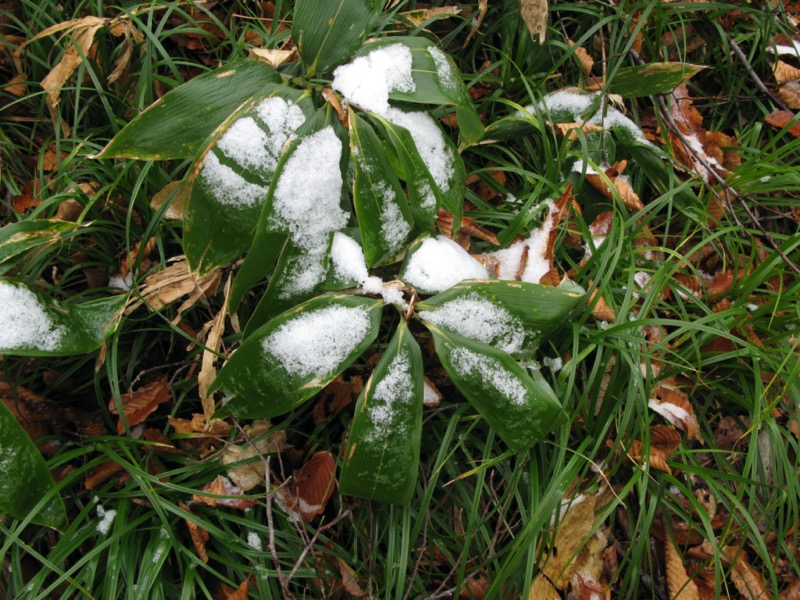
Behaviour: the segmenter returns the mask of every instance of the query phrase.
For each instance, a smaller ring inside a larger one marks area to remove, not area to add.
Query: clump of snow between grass
[[[466,279],[489,278],[489,272],[476,260],[455,242],[443,236],[427,238],[411,256],[402,276],[403,280],[425,292],[439,292],[449,288]]]
[[[525,333],[521,321],[504,309],[479,294],[473,292],[465,296],[451,300],[435,310],[422,311],[418,313],[421,319],[450,329],[467,338],[488,344],[492,343],[506,352],[513,353],[520,351],[525,339]]]
[[[0,281],[0,352],[30,347],[45,351],[54,351],[59,347],[66,332],[64,327],[55,324],[49,315],[45,311],[34,293],[23,287]]]
[[[117,514],[117,510],[106,510],[103,506],[98,504],[96,508],[97,514],[100,520],[96,527],[97,532],[102,535],[106,535],[109,532]]]
[[[265,352],[276,357],[289,375],[303,378],[311,376],[322,377],[332,374],[366,336],[370,329],[371,323],[368,309],[364,307],[329,306],[315,311],[300,314],[282,325],[262,342],[262,347]]]

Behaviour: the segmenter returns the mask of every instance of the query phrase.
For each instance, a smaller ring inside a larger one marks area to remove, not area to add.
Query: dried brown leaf
[[[11,78],[4,87],[4,91],[13,96],[20,98],[27,94],[27,75],[21,72]]]
[[[343,375],[339,375],[323,389],[312,411],[313,425],[318,426],[329,421],[357,399],[363,388],[363,377],[355,375],[346,380]]]
[[[663,425],[654,425],[650,427],[650,441],[651,449],[655,448],[666,454],[672,453],[680,447],[681,438],[680,433],[674,429]]]
[[[594,318],[601,321],[612,323],[615,321],[616,317],[614,310],[609,306],[602,296],[599,295],[597,289],[593,289],[589,296],[589,302],[592,306],[591,312]]]
[[[558,523],[553,548],[551,553],[542,567],[542,572],[559,589],[564,590],[567,586],[577,565],[578,551],[587,540],[594,525],[594,515],[596,500],[596,495],[581,495],[574,500]]]
[[[785,103],[788,108],[796,110],[796,109],[800,109],[800,81],[792,81],[780,86],[777,90],[777,94],[781,100]]]
[[[196,524],[188,518],[184,518],[188,527],[193,544],[198,555],[203,562],[207,563],[209,559],[206,548],[206,544],[210,538],[208,531]],[[191,512],[186,504],[180,501],[179,505],[183,510],[191,514]]]
[[[782,84],[800,79],[800,69],[784,61],[779,60],[772,66],[774,76],[777,83]]]
[[[153,196],[150,202],[151,208],[157,211],[164,205],[174,190],[178,190],[175,194],[170,204],[161,217],[168,220],[183,220],[185,213],[185,206],[188,199],[187,189],[183,180],[177,180],[167,184]]]
[[[273,426],[267,421],[259,420],[244,428],[245,434],[250,441],[246,444],[240,445],[231,444],[225,448],[221,458],[223,465],[231,465],[235,463],[242,463],[228,469],[227,473],[231,480],[242,490],[247,491],[259,485],[264,485],[266,478],[266,466],[261,457],[281,452],[289,447],[285,430],[273,431]]]
[[[403,18],[411,23],[415,26],[419,26],[429,21],[437,19],[447,18],[459,15],[463,9],[456,6],[445,6],[402,12],[397,15]]]
[[[248,592],[249,584],[249,579],[245,579],[241,585],[235,590],[229,586],[221,583],[219,593],[219,594],[214,597],[220,600],[246,600],[250,597]]]
[[[248,58],[263,62],[276,69],[285,63],[289,61],[296,52],[296,50],[267,49],[257,48],[250,48]]]
[[[677,428],[687,433],[690,438],[701,440],[699,424],[687,394],[678,389],[674,383],[666,379],[656,386],[656,397],[649,400],[649,407],[663,417]]]
[[[211,322],[210,330],[204,345],[200,372],[198,376],[198,385],[201,402],[206,420],[211,420],[215,410],[213,395],[209,394],[209,390],[217,374],[214,364],[217,360],[221,344],[227,310],[233,274],[230,273],[226,282],[223,301],[220,310]]]
[[[699,591],[697,585],[693,580],[689,578],[681,557],[669,536],[668,531],[664,532],[665,539],[664,543],[666,568],[667,589],[671,600],[700,600]]]
[[[208,483],[202,487],[199,494],[192,495],[192,503],[207,505],[213,507],[218,506],[245,510],[259,503],[255,498],[245,498],[243,490],[231,482],[228,478],[218,475],[215,480]]]
[[[529,591],[528,600],[561,600],[561,595],[546,576],[541,573],[540,572],[532,582],[531,587]]]
[[[332,494],[336,485],[335,472],[335,462],[330,452],[318,452],[296,473],[293,480],[287,485],[277,489],[275,494],[287,510],[300,517],[303,521],[308,522],[325,510],[326,505]]]
[[[790,111],[782,110],[778,110],[764,117],[764,121],[769,124],[779,128],[784,128],[790,125],[789,132],[796,137],[800,137],[800,120],[795,120],[796,115]]]
[[[588,77],[590,76],[594,64],[594,60],[585,48],[581,47],[577,47],[575,50],[575,54],[579,60],[584,74]],[[575,43],[570,40],[567,41],[569,47],[574,47]]]
[[[546,38],[546,33],[549,9],[548,0],[520,0],[520,14],[533,40],[539,37],[539,43],[543,43]]]
[[[344,560],[339,557],[336,557],[337,562],[342,581],[342,586],[345,591],[352,596],[359,598],[364,597],[366,594],[360,586],[355,571]]]
[[[750,564],[747,555],[738,545],[723,547],[723,552],[732,565],[730,576],[735,586],[743,598],[750,600],[765,600],[772,597],[765,585],[760,573],[754,569]]]
[[[182,313],[207,295],[214,295],[221,278],[221,271],[216,269],[201,277],[191,271],[187,262],[184,258],[180,258],[170,266],[146,278],[145,283],[141,290],[142,296],[149,306],[156,311],[160,310],[169,304],[187,295],[187,300],[179,307],[178,312]],[[131,311],[140,305],[136,304],[127,310]]]
[[[125,430],[125,420],[131,428],[143,422],[157,409],[160,404],[167,402],[171,399],[172,394],[168,379],[165,377],[146,385],[135,391],[121,395],[121,403],[126,420],[118,419],[118,434],[122,434]],[[116,400],[112,398],[109,402],[108,409],[113,414],[119,414]]]
[[[484,598],[489,587],[489,582],[483,571],[467,578],[459,593],[459,597],[474,600],[481,600]]]
[[[102,463],[93,469],[88,473],[84,483],[85,489],[90,490],[107,481],[116,474],[121,472],[124,470],[122,466],[113,461],[109,460]]]

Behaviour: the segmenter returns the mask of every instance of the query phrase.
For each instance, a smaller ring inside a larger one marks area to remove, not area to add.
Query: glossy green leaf
[[[431,229],[436,219],[438,208],[444,204],[444,199],[440,190],[421,157],[409,131],[403,127],[391,123],[381,116],[372,114],[373,121],[382,133],[385,139],[392,145],[403,168],[403,174],[405,178],[410,206],[412,215],[419,229],[425,231]]]
[[[492,346],[471,340],[437,326],[426,323],[433,336],[437,355],[451,380],[507,445],[514,451],[524,450],[543,438],[566,420],[566,416],[555,393],[538,371],[531,376],[507,353]]]
[[[240,418],[269,418],[286,413],[312,397],[346,368],[373,343],[378,334],[383,304],[382,300],[339,294],[326,294],[299,305],[274,318],[247,338],[224,365],[212,387],[212,392],[218,391],[224,397],[220,415],[234,415]]]
[[[381,142],[370,125],[352,112],[350,119],[351,134],[350,140],[355,167],[353,186],[354,205],[357,216],[366,263],[370,267],[399,252],[412,231],[413,220],[407,200],[386,156]]]
[[[316,292],[317,286],[302,286],[311,288],[300,292],[293,290],[297,281],[302,279],[310,273],[323,273],[327,274],[329,263],[327,252],[312,256],[286,239],[267,288],[258,303],[245,328],[244,333],[246,338],[274,317],[302,301],[306,300]]]
[[[127,299],[125,294],[77,304],[62,304],[50,300],[42,293],[21,283],[8,280],[0,280],[0,354],[31,356],[59,356],[89,353],[99,348],[107,336],[115,330],[120,313]]]
[[[199,76],[169,92],[123,128],[96,158],[121,157],[148,160],[164,160],[194,156],[208,137],[221,124],[243,103],[255,96],[261,95],[266,84],[281,82],[280,75],[265,63],[252,60],[240,60]]]
[[[187,208],[183,241],[184,251],[193,269],[203,274],[241,256],[251,244],[262,206],[286,141],[314,109],[311,100],[303,92],[282,86],[267,84],[264,91],[270,92],[243,104],[207,141],[207,148],[191,170],[188,180],[191,187],[190,201]]]
[[[389,95],[390,99],[405,102],[421,104],[452,105],[456,107],[459,128],[461,135],[460,149],[462,149],[478,142],[484,134],[484,128],[473,105],[461,73],[450,56],[429,40],[421,37],[405,37],[398,36],[384,38],[365,44],[358,52],[359,57],[379,48],[401,43],[411,50],[412,60],[411,73],[415,86],[414,91],[391,91]]]
[[[377,0],[296,0],[292,28],[292,38],[296,43],[303,62],[306,66],[308,77],[326,73],[334,67],[348,59],[361,45],[381,8]]]
[[[323,188],[340,203],[345,194],[345,179],[342,174],[346,172],[349,155],[346,133],[330,111],[320,110],[309,117],[296,132],[293,140],[281,155],[260,213],[251,250],[247,255],[233,286],[230,306],[235,307],[245,292],[268,274],[274,272],[279,253],[283,254],[284,272],[280,277],[273,275],[270,287],[284,299],[299,299],[306,292],[311,292],[325,282],[328,250],[331,231],[345,226],[347,214],[337,207],[339,223],[331,224],[331,206],[321,211],[318,205],[310,205],[301,194],[313,194]],[[329,140],[339,139],[340,153],[338,157],[339,188],[327,189],[333,183],[326,178],[331,174],[319,168],[324,160],[329,167],[332,156],[323,156],[308,150],[314,147],[304,145],[309,138],[319,139],[320,135]],[[276,202],[283,200],[283,211],[289,215],[276,215]],[[303,181],[293,181],[287,178],[299,176],[303,174]],[[291,286],[291,282],[305,281],[302,286]],[[291,261],[286,249],[294,254]]]
[[[501,118],[487,125],[484,137],[484,143],[491,141],[504,141],[516,138],[533,133],[537,129],[538,121],[537,117],[525,115],[513,114]]]
[[[410,502],[417,480],[422,427],[423,372],[421,351],[405,321],[401,321],[396,332],[386,348],[357,402],[339,482],[340,491],[346,495],[406,505]]]
[[[64,239],[66,235],[79,229],[82,225],[68,221],[40,219],[38,220],[27,220],[8,224],[0,229],[0,263],[20,254],[32,248],[54,244]]]
[[[416,304],[417,315],[424,321],[472,340],[488,344],[513,354],[529,354],[535,350],[541,341],[556,328],[563,325],[569,316],[585,297],[582,291],[570,290],[523,282],[496,280],[473,280],[458,284],[447,290]]]
[[[0,402],[0,479],[0,510],[18,519],[24,519],[50,493],[50,497],[31,518],[32,522],[61,530],[67,526],[67,517],[64,504],[60,496],[52,490],[55,483],[40,452],[5,404]]]
[[[677,62],[656,62],[647,64],[620,68],[606,86],[606,92],[631,98],[661,94],[669,92],[704,68],[704,66]]]

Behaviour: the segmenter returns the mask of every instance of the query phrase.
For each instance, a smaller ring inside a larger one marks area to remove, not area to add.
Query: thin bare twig
[[[736,41],[731,38],[729,34],[725,33],[726,39],[736,55],[742,63],[748,73],[758,88],[764,93],[777,105],[784,110],[789,110],[788,106],[778,97],[769,90],[762,80],[755,72],[746,56]]]

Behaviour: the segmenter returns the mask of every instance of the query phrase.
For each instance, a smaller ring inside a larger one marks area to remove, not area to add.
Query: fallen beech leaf
[[[597,289],[593,289],[589,296],[589,302],[592,306],[591,312],[593,317],[598,320],[603,322],[612,323],[617,319],[614,311],[606,302],[602,296],[599,296]]]
[[[213,395],[208,392],[217,374],[214,364],[217,360],[224,331],[225,318],[227,314],[228,303],[233,275],[230,273],[226,282],[224,294],[224,299],[217,315],[211,320],[209,333],[205,341],[201,363],[201,369],[198,375],[198,389],[204,413],[207,420],[211,419],[215,411],[215,406]]]
[[[777,83],[781,84],[800,79],[800,69],[797,68],[783,61],[779,60],[772,66],[774,76]]]
[[[407,20],[417,27],[427,22],[432,20],[456,16],[461,13],[462,9],[456,6],[446,6],[416,10],[399,13],[398,16]]]
[[[424,375],[424,383],[423,404],[427,407],[434,407],[438,406],[443,398],[443,396],[436,386],[432,383],[428,377]]]
[[[785,83],[778,88],[777,93],[779,97],[786,105],[789,109],[800,109],[800,81],[793,81]]]
[[[219,597],[223,600],[247,600],[249,597],[248,591],[249,585],[249,579],[245,579],[236,590],[224,584],[220,584]]]
[[[800,137],[800,120],[796,120],[796,115],[788,111],[780,110],[769,114],[764,119],[765,122],[776,127],[784,128],[790,125],[789,132],[796,137]]]
[[[649,454],[646,458],[642,452],[643,448],[640,440],[634,440],[632,443],[628,453],[633,461],[639,463],[647,463],[649,468],[672,474],[672,470],[667,463],[667,454],[657,448],[651,446]]]
[[[472,19],[470,32],[463,46],[466,47],[471,39],[475,36],[478,30],[482,24],[488,10],[488,0],[478,0],[478,13],[477,17]]]
[[[603,195],[609,199],[613,199],[615,190],[619,194],[620,198],[625,206],[632,210],[640,210],[644,207],[638,194],[634,191],[627,178],[622,176],[605,177],[596,173],[590,173],[586,175],[586,180]],[[613,191],[608,184],[608,178],[613,186]]]
[[[671,380],[664,380],[658,384],[655,391],[656,397],[649,400],[648,406],[663,417],[678,429],[685,431],[690,438],[700,440],[700,427],[687,394],[679,390]]]
[[[732,271],[723,271],[714,276],[714,277],[706,286],[706,293],[712,295],[724,293],[730,290],[734,279]]]
[[[182,419],[169,416],[169,422],[178,434],[193,434],[201,436],[223,437],[227,437],[232,430],[232,425],[219,419],[212,419],[206,422],[205,415],[198,413],[194,413],[192,420]]]
[[[529,591],[528,600],[561,600],[561,596],[549,579],[540,572],[532,582],[531,587]]]
[[[468,578],[467,579],[461,589],[458,597],[475,600],[481,600],[484,598],[489,586],[489,582],[484,573],[481,572]]]
[[[102,463],[93,469],[88,473],[84,483],[85,489],[90,490],[107,481],[116,474],[123,471],[123,467],[113,461],[109,460]]]
[[[650,443],[651,449],[655,448],[666,454],[673,452],[679,448],[681,440],[680,433],[673,429],[663,425],[654,425],[650,427]]]
[[[215,293],[221,277],[221,271],[216,269],[201,277],[191,271],[185,258],[180,257],[170,266],[146,278],[145,283],[141,290],[142,297],[152,309],[157,311],[184,296],[189,296],[178,309],[179,315],[185,311],[207,295],[211,295]],[[141,303],[136,303],[127,309],[130,312],[139,307]]]
[[[278,453],[289,447],[286,438],[286,432],[282,430],[277,431],[265,436],[273,427],[269,422],[260,420],[245,428],[245,434],[251,442],[241,445],[232,444],[226,447],[222,454],[221,458],[223,465],[230,465],[236,463],[243,463],[228,469],[227,473],[231,480],[242,490],[247,491],[259,485],[264,485],[266,478],[266,465],[260,457],[270,454]]]
[[[552,550],[542,568],[542,572],[559,589],[564,590],[567,586],[577,565],[578,552],[589,537],[594,524],[596,495],[578,495],[572,502],[557,524],[556,534]]]
[[[177,190],[170,204],[161,217],[168,220],[184,220],[185,208],[188,197],[187,191],[183,180],[177,180],[169,183],[151,198],[150,205],[156,211],[160,209],[169,198],[173,191]]]
[[[696,583],[689,578],[685,568],[681,557],[669,536],[668,532],[665,529],[664,533],[665,541],[664,540],[667,585],[669,596],[672,600],[700,600],[699,591]]]
[[[323,389],[312,411],[312,418],[315,426],[327,423],[349,405],[356,401],[363,388],[363,377],[355,375],[346,380],[343,375],[339,375]]]
[[[263,62],[275,69],[290,60],[296,51],[294,50],[266,49],[258,48],[250,48],[248,58]]]
[[[188,518],[184,518],[188,527],[193,544],[198,555],[203,562],[207,563],[209,559],[205,544],[209,541],[210,537],[208,531],[196,524]],[[180,501],[179,506],[184,510],[190,514],[192,514],[187,505]]]
[[[247,498],[243,497],[244,493],[242,489],[232,483],[228,478],[218,475],[214,481],[208,483],[201,488],[200,492],[204,492],[206,494],[196,494],[192,496],[192,502],[198,504],[202,504],[214,507],[219,506],[244,510],[257,504],[259,502],[254,498]]]
[[[342,580],[342,586],[345,591],[352,596],[360,598],[365,596],[366,594],[359,585],[355,571],[342,559],[340,557],[336,557],[338,566]]]
[[[503,193],[491,185],[481,176],[475,175],[478,182],[477,194],[486,201],[489,201]],[[504,188],[507,178],[504,170],[496,168],[496,164],[491,162],[487,164],[487,170],[486,174],[489,178],[497,183],[497,187],[501,189]]]
[[[520,14],[533,40],[538,36],[540,45],[545,41],[549,7],[548,6],[548,0],[520,0]]]
[[[731,579],[742,597],[751,600],[765,600],[772,597],[765,585],[760,573],[752,568],[746,554],[738,545],[723,547],[723,553],[733,565],[730,574]]]
[[[588,134],[603,131],[603,127],[599,125],[588,123],[553,123],[547,122],[548,126],[549,126],[560,135],[568,137],[568,139],[573,140],[578,139],[578,131],[582,131],[584,134]]]
[[[121,395],[121,403],[128,426],[132,427],[145,421],[147,417],[155,411],[159,405],[170,400],[172,395],[168,379],[165,377],[142,387],[135,391]],[[117,402],[112,398],[109,402],[108,409],[113,414],[119,414]],[[125,431],[125,424],[123,419],[119,419],[117,428],[120,435]]]
[[[27,94],[27,75],[23,73],[19,73],[11,78],[4,87],[4,91],[16,97],[21,98]]]
[[[276,489],[276,496],[288,511],[298,516],[305,522],[310,522],[313,518],[322,513],[336,486],[335,471],[335,461],[329,452],[324,451],[316,454],[295,474],[294,479],[287,485]]]
[[[584,73],[588,78],[590,75],[595,61],[583,47],[577,47],[575,50],[575,54],[579,60]],[[571,48],[575,47],[575,43],[571,40],[567,40],[568,46]]]

